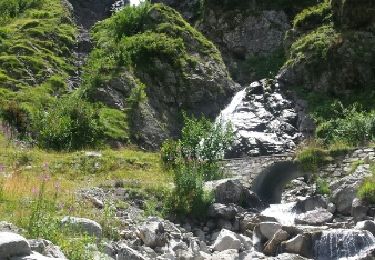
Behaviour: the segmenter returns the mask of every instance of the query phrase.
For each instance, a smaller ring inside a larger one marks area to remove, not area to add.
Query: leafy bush
[[[370,112],[366,112],[362,110],[355,104],[346,108],[342,108],[340,115],[336,118],[331,119],[319,125],[317,129],[317,136],[322,139],[329,143],[336,141],[343,141],[353,146],[363,145],[369,142],[374,140],[375,136],[375,111]]]
[[[34,130],[37,136],[38,145],[44,148],[60,150],[76,150],[97,145],[103,132],[99,118],[99,110],[89,103],[79,98],[72,96],[57,100],[53,107],[52,107],[46,111],[40,111],[34,121]]]
[[[168,140],[163,143],[161,150],[161,159],[164,165],[174,173],[174,181],[175,187],[169,199],[171,206],[171,210],[180,214],[192,214],[195,216],[203,216],[208,204],[211,202],[209,195],[205,194],[203,187],[206,180],[218,179],[224,176],[218,160],[223,159],[225,149],[231,144],[233,137],[233,133],[230,125],[224,125],[220,123],[213,123],[205,118],[197,119],[195,117],[189,118],[184,113],[184,125],[181,139],[177,141]]]
[[[331,21],[332,14],[331,13],[331,6],[329,1],[324,1],[324,2],[312,7],[305,9],[300,13],[296,15],[293,22],[294,26],[294,28],[308,30],[316,28],[318,26]]]
[[[1,9],[0,17],[1,19],[12,18],[17,16],[29,8],[33,8],[39,6],[42,2],[42,0],[0,0],[0,11]]]

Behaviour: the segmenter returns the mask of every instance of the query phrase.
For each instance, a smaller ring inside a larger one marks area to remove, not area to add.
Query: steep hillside
[[[110,18],[96,25],[93,31],[93,36],[96,47],[92,53],[86,71],[86,79],[85,90],[88,97],[93,101],[101,101],[110,107],[124,111],[132,139],[146,148],[157,148],[165,138],[178,136],[181,128],[182,111],[199,116],[204,115],[213,119],[225,105],[233,94],[236,86],[229,76],[218,49],[199,32],[188,24],[175,10],[160,4],[151,5],[146,4],[136,9],[127,7]]]
[[[65,93],[68,87],[67,82],[69,75],[74,69],[72,63],[72,50],[74,46],[76,30],[72,18],[68,3],[64,4],[58,0],[48,0],[36,1],[0,1],[1,14],[0,33],[0,104],[3,115],[10,119],[11,123],[23,133],[29,125],[29,117],[37,110],[42,107],[47,107],[55,98]]]

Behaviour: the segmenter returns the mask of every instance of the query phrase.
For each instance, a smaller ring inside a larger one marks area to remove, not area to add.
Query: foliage
[[[46,111],[43,110],[39,112],[35,121],[34,129],[38,136],[37,137],[38,145],[44,148],[60,150],[76,150],[97,145],[103,132],[103,128],[100,124],[98,109],[89,103],[79,98],[72,96],[70,96],[57,100],[53,107],[52,107]]]
[[[0,11],[1,9],[0,17],[2,21],[6,20],[10,18],[13,18],[19,15],[28,9],[38,7],[42,2],[42,0],[0,0]]]
[[[298,29],[307,30],[313,29],[323,24],[328,23],[332,20],[332,17],[330,1],[325,1],[312,7],[307,8],[295,16],[294,21],[293,20],[294,29]]]
[[[333,160],[331,156],[329,151],[323,148],[319,145],[314,143],[311,143],[303,148],[302,150],[297,151],[296,156],[296,160],[300,163],[303,170],[308,171],[317,172],[318,168]]]
[[[372,204],[375,203],[375,183],[373,179],[368,179],[361,185],[357,192],[357,194],[360,199]]]
[[[185,113],[181,139],[177,141],[168,140],[163,143],[161,150],[161,160],[167,169],[172,169],[174,176],[174,189],[169,198],[169,207],[171,211],[181,215],[186,214],[191,214],[197,217],[203,217],[206,211],[208,205],[211,201],[210,195],[205,193],[203,188],[204,181],[222,178],[223,174],[219,161],[224,158],[224,152],[231,143],[233,138],[233,133],[230,125],[223,125],[221,122],[213,123],[205,118],[198,119],[194,117],[189,118]]]
[[[331,190],[329,184],[330,183],[325,180],[320,178],[319,177],[316,181],[316,192],[319,194],[325,195],[329,195],[331,194]]]
[[[180,215],[191,214],[196,217],[204,217],[207,210],[208,206],[212,201],[209,194],[206,194],[203,188],[204,186],[204,182],[203,177],[204,173],[202,172],[203,168],[198,164],[193,161],[177,165],[174,169],[174,182],[175,186],[170,198],[169,199],[169,203],[171,204],[171,208],[175,214]]]

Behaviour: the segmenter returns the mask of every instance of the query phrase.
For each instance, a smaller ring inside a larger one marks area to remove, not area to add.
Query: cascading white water
[[[354,230],[334,229],[336,230],[323,231],[321,238],[314,243],[314,259],[321,260],[349,259],[357,259],[360,257],[364,257],[368,251],[375,248],[375,238],[369,231]]]
[[[269,208],[266,209],[261,213],[263,216],[272,217],[274,218],[283,225],[287,226],[291,226],[294,225],[295,217],[296,217],[296,213],[294,209],[296,203],[292,202],[291,203],[275,204],[271,204]]]
[[[235,127],[235,123],[231,121],[235,120],[234,116],[234,113],[245,97],[246,95],[246,88],[244,88],[244,89],[236,93],[235,95],[228,106],[223,110],[222,110],[220,114],[216,120],[216,122],[227,123],[227,122],[231,122],[233,123],[233,127]]]

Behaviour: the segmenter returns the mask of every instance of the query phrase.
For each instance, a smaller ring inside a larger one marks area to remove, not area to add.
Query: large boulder
[[[236,215],[239,211],[235,205],[233,204],[226,205],[218,203],[214,203],[209,207],[208,212],[208,216],[214,218],[221,218],[227,220],[234,220],[234,219]]]
[[[62,225],[66,228],[81,232],[86,233],[90,236],[93,236],[99,238],[102,236],[102,228],[100,224],[92,220],[84,218],[71,217],[67,216],[68,217],[64,217],[61,221]]]
[[[42,254],[33,251],[30,255],[21,257],[13,257],[9,259],[12,260],[67,260],[66,258],[62,258],[48,257],[42,255]],[[100,260],[106,260],[108,259],[100,258]]]
[[[332,197],[331,199],[333,203],[335,203],[337,212],[346,215],[351,215],[353,201],[356,197],[357,191],[360,186],[364,182],[365,178],[371,176],[371,172],[366,169],[362,167],[358,167],[354,173],[339,180],[334,182],[330,186],[332,193]]]
[[[270,255],[272,256],[277,254],[281,242],[286,241],[289,237],[290,236],[286,231],[282,230],[278,230],[268,242],[267,242],[263,251],[266,255]]]
[[[352,203],[351,215],[355,218],[354,219],[358,221],[365,219],[367,215],[368,209],[368,207],[365,202],[357,198],[355,198]]]
[[[301,213],[317,209],[318,208],[327,208],[327,203],[325,199],[321,196],[312,196],[314,197],[303,198],[305,199],[300,199],[296,202],[295,209],[298,213]]]
[[[222,229],[215,241],[213,245],[213,249],[216,251],[224,251],[230,249],[239,250],[241,247],[241,241],[236,234],[236,233],[233,232],[225,229]]]
[[[164,226],[162,221],[161,221],[157,218],[149,218],[143,225],[139,227],[139,236],[143,242],[146,247],[150,247],[152,248],[165,246],[164,245],[166,241],[165,239]]]
[[[282,226],[280,223],[274,222],[263,222],[259,224],[261,234],[268,239],[272,239],[274,235],[277,231],[281,230]]]
[[[298,235],[288,241],[282,242],[281,246],[283,252],[291,253],[296,254],[307,257],[311,257],[313,253],[313,247],[311,238],[312,237],[307,234],[298,234]]]
[[[259,210],[265,208],[266,205],[261,201],[255,193],[251,191],[242,184],[240,180],[236,179],[227,179],[223,180],[215,181],[206,183],[205,186],[208,189],[213,191],[216,203],[220,203],[225,204],[233,203],[241,206],[247,208],[251,208]]]
[[[9,259],[10,257],[21,256],[26,256],[30,255],[31,251],[30,245],[29,244],[27,240],[21,236],[15,233],[5,232],[0,232],[0,259]]]
[[[295,218],[295,223],[300,224],[302,224],[314,226],[320,226],[332,221],[333,217],[333,214],[325,209],[321,208],[319,208],[314,210],[310,211],[297,215],[296,220]]]
[[[44,256],[54,258],[58,258],[65,259],[65,255],[64,254],[61,250],[60,247],[56,246],[50,241],[42,239],[32,239],[27,241],[29,242],[32,251],[38,252]]]

